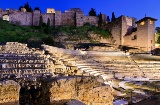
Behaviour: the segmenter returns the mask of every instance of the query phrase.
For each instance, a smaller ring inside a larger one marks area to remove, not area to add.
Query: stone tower
[[[75,16],[76,20],[76,26],[83,26],[84,24],[83,20],[84,16],[84,13],[82,12],[76,12],[76,18]]]
[[[39,22],[40,18],[41,15],[39,10],[34,10],[33,13],[33,26],[39,26]]]
[[[157,19],[149,17],[145,17],[140,20],[136,22],[137,26],[137,44],[140,48],[141,49],[145,51],[150,51],[154,49],[155,47],[155,21],[157,21]]]

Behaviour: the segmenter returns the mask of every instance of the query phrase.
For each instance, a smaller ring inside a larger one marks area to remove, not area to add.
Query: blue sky
[[[97,14],[100,12],[101,12],[111,17],[111,13],[114,12],[115,12],[115,16],[117,17],[121,15],[124,15],[137,18],[138,20],[142,18],[146,15],[157,19],[160,19],[160,9],[159,4],[160,6],[160,0],[1,0],[0,3],[0,8],[7,9],[5,8],[10,8],[17,9],[21,6],[23,6],[26,2],[30,2],[29,3],[32,8],[37,7],[39,7],[43,13],[45,13],[47,8],[53,8],[56,10],[61,10],[63,13],[65,10],[69,10],[71,8],[81,8],[84,12],[87,16],[90,9],[93,8],[96,10]],[[160,28],[160,20],[159,20],[156,22],[156,26],[159,26]]]

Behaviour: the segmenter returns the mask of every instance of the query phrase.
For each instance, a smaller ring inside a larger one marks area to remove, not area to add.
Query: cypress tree
[[[100,11],[100,14],[97,16],[99,17],[98,24],[100,26],[102,26],[103,22],[102,15]]]
[[[97,16],[96,13],[95,9],[94,8],[90,8],[92,9],[89,11],[89,16]]]
[[[31,5],[30,7],[28,1],[25,5],[24,3],[24,8],[25,8],[27,12],[32,12],[33,11],[31,7]]]
[[[42,27],[43,19],[41,15],[40,17],[39,24],[39,28],[42,29]]]
[[[111,17],[107,16],[107,21],[110,22],[110,18]]]
[[[47,33],[48,34],[50,30],[50,19],[48,17],[47,24],[47,31],[46,29]]]
[[[116,19],[115,16],[114,12],[112,12],[112,19],[111,20],[112,22]]]

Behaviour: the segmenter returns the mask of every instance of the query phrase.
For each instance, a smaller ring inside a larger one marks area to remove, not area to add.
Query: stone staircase
[[[53,73],[52,75],[53,64],[44,53],[43,51],[35,49],[32,49],[28,48],[26,44],[24,44],[16,42],[7,42],[6,45],[4,45],[0,46],[0,75],[1,79],[5,79],[14,77],[17,78],[30,79],[35,77],[35,78],[39,77],[43,75],[51,75],[52,77]]]
[[[135,59],[135,56],[137,55],[131,56],[127,55],[124,53],[120,51],[112,52],[106,52],[90,51],[82,52],[84,51],[72,50],[68,51],[70,50],[65,51],[65,49],[60,49],[58,48],[45,45],[44,44],[45,48],[43,48],[47,51],[48,51],[54,55],[59,57],[59,59],[63,62],[70,62],[72,65],[77,67],[79,72],[83,74],[78,74],[81,75],[90,75],[102,77],[105,80],[112,80],[113,78],[122,79],[125,77],[148,77],[151,79],[160,78],[156,76],[160,75],[159,74],[160,69],[160,61],[150,60],[145,60],[147,59],[142,60],[141,58],[139,59]],[[151,55],[146,55],[149,56]]]

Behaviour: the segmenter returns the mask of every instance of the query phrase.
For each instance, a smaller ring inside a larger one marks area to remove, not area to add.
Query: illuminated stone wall
[[[154,47],[155,41],[155,37],[154,39],[155,33],[154,29],[155,31],[155,24],[150,24],[150,20],[148,19],[143,22],[145,22],[144,25],[140,25],[140,23],[137,24],[138,31],[137,32],[137,39],[138,43],[137,43],[139,47],[141,47],[142,50],[149,51],[154,48],[155,46]],[[151,47],[152,45],[152,48]]]
[[[136,32],[132,32],[130,35],[126,35],[124,38],[124,42],[123,45],[135,47],[140,49],[144,51],[150,51],[154,49],[155,47],[155,38],[154,34],[155,34],[154,28],[155,30],[155,25],[153,21],[153,24],[150,24],[150,20],[148,19],[144,21],[143,20],[143,24],[139,23],[137,25],[137,30]]]
[[[55,13],[55,9],[53,8],[47,8],[47,13]]]
[[[71,99],[79,100],[87,105],[113,105],[113,101],[114,97],[113,98],[114,91],[110,87],[106,85],[102,86],[102,84],[98,82],[96,78],[88,77],[73,77],[75,78],[70,78],[58,79],[55,81],[53,81],[50,90],[50,94],[51,92],[50,99],[51,105],[60,105],[65,103]],[[67,89],[66,87],[67,85]]]
[[[115,40],[115,44],[120,45],[128,46],[138,48],[142,50],[143,51],[150,51],[155,48],[154,43],[155,45],[155,40],[154,36],[155,32],[154,33],[155,23],[149,19],[147,19],[142,23],[144,24],[138,23],[136,25],[136,18],[132,18],[127,16],[121,16],[116,19],[116,20],[112,22],[107,25],[108,29],[111,31],[113,39]],[[135,31],[132,30],[136,29],[135,30]]]
[[[121,45],[121,35],[122,21],[122,17],[117,18],[115,21],[114,21],[108,24],[107,27],[110,31],[111,33],[115,44],[120,45]]]

